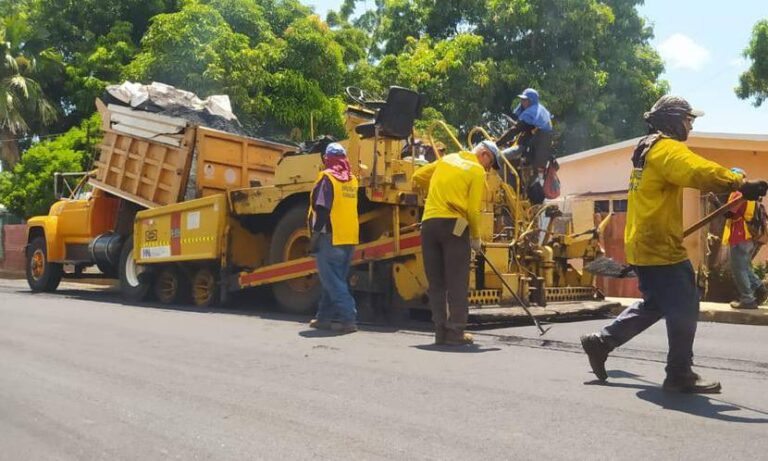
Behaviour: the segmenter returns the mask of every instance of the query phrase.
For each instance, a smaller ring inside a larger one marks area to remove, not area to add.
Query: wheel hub
[[[45,256],[41,250],[37,249],[33,254],[30,262],[31,266],[31,273],[34,279],[40,279],[44,274]]]

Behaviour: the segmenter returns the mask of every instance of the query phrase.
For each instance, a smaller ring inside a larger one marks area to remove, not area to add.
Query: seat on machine
[[[355,130],[363,139],[375,137],[377,127],[379,129],[378,136],[399,139],[406,139],[411,135],[415,119],[421,115],[423,100],[419,93],[402,87],[392,86],[389,90],[385,104],[379,109],[373,122],[358,125]]]

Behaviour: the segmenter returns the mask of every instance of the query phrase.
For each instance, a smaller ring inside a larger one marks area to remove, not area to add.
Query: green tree
[[[343,59],[343,51],[326,25],[315,16],[301,17],[285,28],[282,35],[252,44],[248,36],[236,32],[213,5],[189,1],[179,12],[157,15],[141,42],[141,51],[125,69],[124,77],[141,81],[160,81],[192,91],[202,96],[218,93],[230,94],[237,115],[246,125],[258,127],[263,134],[285,135],[297,128],[306,133],[313,121],[319,131],[338,135],[342,133],[341,108],[337,98],[342,88],[346,71]]]
[[[414,88],[425,94],[427,104],[436,109],[452,124],[467,130],[480,119],[482,115],[492,103],[493,91],[491,78],[494,67],[493,61],[483,58],[484,41],[482,37],[470,34],[459,34],[450,40],[434,41],[427,37],[417,40],[411,37],[408,46],[398,55],[386,55],[379,64],[377,72],[381,81],[386,82],[386,86],[397,85]]]
[[[759,107],[768,97],[768,19],[763,19],[755,24],[749,45],[744,52],[744,56],[752,61],[750,68],[740,76],[739,86],[736,89],[737,96],[742,99],[752,99],[753,105]]]
[[[58,108],[61,116],[49,129],[53,132],[62,132],[77,124],[94,111],[93,98],[98,95],[107,83],[113,83],[118,80],[121,72],[120,68],[133,58],[126,55],[138,51],[137,46],[148,26],[151,18],[160,13],[178,10],[179,0],[24,0],[19,2],[21,11],[28,17],[29,25],[24,41],[28,52],[35,55],[51,48],[59,54],[63,65],[61,69],[41,71],[38,81],[43,91]],[[34,134],[46,134],[46,129],[34,129]],[[38,62],[39,68],[45,63]]]
[[[0,152],[4,164],[12,168],[19,160],[18,138],[29,132],[30,128],[38,124],[47,124],[55,118],[56,110],[48,100],[36,78],[37,74],[37,57],[26,54],[23,43],[18,36],[23,33],[25,26],[25,18],[18,16],[4,18],[0,28],[0,55],[2,59],[0,66]],[[47,52],[43,59],[52,58]]]
[[[20,162],[16,164],[12,170],[0,172],[0,202],[16,215],[28,217],[47,213],[50,206],[55,200],[53,192],[53,176],[55,172],[72,172],[83,171],[91,167],[93,153],[99,141],[99,129],[100,121],[98,115],[94,115],[79,126],[71,129],[63,135],[37,143],[25,152]]]
[[[572,152],[643,133],[644,125],[640,116],[669,87],[658,78],[663,70],[663,63],[650,45],[652,31],[639,16],[637,10],[640,0],[459,0],[451,2],[432,0],[377,0],[375,9],[359,17],[356,25],[372,29],[373,53],[382,52],[380,73],[384,82],[408,80],[409,72],[415,65],[392,66],[403,54],[412,56],[414,40],[422,55],[425,40],[438,53],[442,46],[447,50],[441,61],[450,69],[454,59],[465,71],[425,70],[424,89],[430,96],[430,102],[455,126],[466,127],[478,122],[476,101],[484,102],[486,111],[497,113],[510,111],[516,103],[515,96],[527,87],[536,87],[556,119],[556,129],[559,134],[558,148],[561,153]],[[462,57],[462,48],[449,43],[466,36],[479,37],[483,42]],[[450,106],[469,109],[453,111]]]

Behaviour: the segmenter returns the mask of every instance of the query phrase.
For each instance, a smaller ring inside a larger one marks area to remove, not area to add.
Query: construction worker
[[[503,149],[502,154],[512,165],[529,166],[533,167],[526,184],[526,194],[533,204],[542,204],[545,198],[543,189],[546,166],[552,155],[551,149],[553,132],[551,115],[544,105],[540,103],[538,92],[532,88],[528,88],[518,95],[520,102],[514,110],[511,118],[514,123],[497,141],[499,146],[504,146],[518,140],[510,147]],[[507,179],[511,186],[515,188],[514,177],[510,175]]]
[[[465,332],[468,315],[468,288],[471,250],[481,251],[480,222],[482,199],[485,192],[485,173],[493,166],[498,168],[498,149],[495,143],[484,140],[470,152],[464,151],[444,156],[432,163],[418,169],[412,179],[423,190],[428,191],[421,229],[422,248],[426,275],[429,283],[428,294],[435,330],[435,343],[449,345],[472,344],[472,335]]]
[[[722,239],[723,244],[729,245],[729,256],[732,276],[739,295],[739,299],[731,302],[730,306],[735,309],[755,309],[768,298],[768,289],[753,271],[751,263],[755,246],[748,228],[747,223],[753,216],[757,207],[757,201],[745,201],[733,210],[726,213],[727,218],[724,228]],[[729,202],[740,197],[740,192],[732,192],[728,199]],[[731,171],[746,177],[745,171],[740,168],[732,168]]]
[[[682,98],[668,95],[659,99],[644,117],[649,127],[649,134],[640,140],[632,156],[633,167],[628,188],[628,207],[625,231],[625,251],[627,261],[637,273],[643,300],[631,305],[598,333],[582,336],[581,341],[593,371],[600,381],[608,378],[605,365],[609,352],[627,342],[662,318],[666,320],[669,348],[663,389],[687,393],[717,393],[721,387],[719,382],[705,380],[692,370],[693,346],[699,312],[699,300],[694,271],[683,246],[682,193],[684,187],[716,192],[739,191],[748,199],[754,200],[768,189],[766,181],[745,181],[743,176],[695,154],[684,143],[696,118],[703,115]]]
[[[348,288],[348,276],[355,245],[359,243],[359,226],[357,205],[358,199],[358,180],[351,172],[345,149],[339,143],[330,143],[326,148],[323,158],[325,169],[320,173],[310,196],[309,223],[311,234],[311,251],[315,255],[322,291],[316,316],[310,322],[310,327],[325,330],[334,329],[333,320],[338,320],[340,324],[339,331],[343,333],[351,333],[357,331],[356,322],[357,313],[355,301]]]

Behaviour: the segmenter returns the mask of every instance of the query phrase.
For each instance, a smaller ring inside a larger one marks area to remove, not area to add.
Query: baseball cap
[[[495,142],[488,140],[484,140],[479,144],[482,145],[492,153],[494,158],[494,164],[492,165],[494,169],[500,169],[500,163],[499,158],[500,152]]]
[[[325,155],[332,156],[346,156],[346,152],[344,148],[341,144],[333,142],[327,145],[325,151]]]

